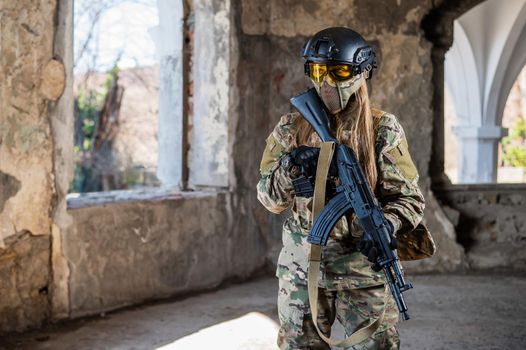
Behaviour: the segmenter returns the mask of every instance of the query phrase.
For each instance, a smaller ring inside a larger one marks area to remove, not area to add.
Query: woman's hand
[[[318,160],[320,149],[316,147],[311,147],[302,145],[292,151],[291,154],[292,162],[299,167],[302,174],[306,177],[314,177],[316,173],[317,162]]]
[[[320,148],[302,145],[297,148],[293,150],[290,154],[292,162],[300,168],[300,172],[306,177],[309,178],[310,177],[315,178],[318,159],[319,158]],[[329,176],[336,177],[338,173],[336,162],[336,157],[334,156],[332,160],[331,165],[329,169]]]
[[[377,272],[381,269],[377,264],[378,256],[378,251],[374,244],[374,242],[370,234],[364,233],[361,240],[358,245],[358,249],[362,254],[366,256],[369,262],[373,263],[372,269]],[[386,220],[388,225],[388,229],[390,238],[391,238],[390,243],[392,250],[397,249],[398,243],[394,235],[394,227],[392,223],[388,220]]]

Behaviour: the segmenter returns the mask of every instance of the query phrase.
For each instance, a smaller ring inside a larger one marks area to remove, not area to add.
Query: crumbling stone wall
[[[455,225],[459,241],[465,246],[470,269],[498,269],[502,270],[511,269],[522,271],[526,270],[526,186],[522,184],[514,184],[494,186],[485,184],[486,185],[469,185],[447,186],[436,189],[437,195],[446,207],[448,216]]]
[[[73,199],[68,209],[66,196],[72,176],[73,161],[72,52],[72,2],[68,0],[2,3],[2,69],[0,135],[0,214],[2,229],[0,256],[0,333],[36,327],[47,321],[81,316],[109,310],[151,299],[215,287],[226,280],[248,278],[265,265],[266,238],[261,235],[250,209],[256,200],[254,190],[237,186],[236,177],[247,170],[241,158],[229,161],[229,189],[180,195],[163,189],[131,194],[114,192]],[[229,106],[229,151],[233,147],[238,119],[235,80],[227,79],[232,102]],[[232,34],[232,63],[237,59],[235,48],[238,39]],[[240,137],[240,148],[250,151]]]
[[[57,99],[61,95],[64,84],[64,66],[53,57],[53,43],[55,31],[56,0],[38,1],[0,1],[0,53],[0,176],[0,330],[22,330],[29,326],[41,324],[50,314],[49,292],[51,288],[51,215],[55,199],[53,168],[54,149],[51,123],[49,115],[48,103]]]
[[[134,304],[142,301],[182,294],[201,289],[212,288],[229,279],[244,280],[264,265],[264,245],[261,237],[250,230],[253,223],[239,213],[243,210],[234,201],[244,200],[239,196],[225,191],[207,193],[161,194],[156,197],[143,192],[144,200],[137,197],[126,199],[123,194],[105,198],[92,193],[74,201],[70,210],[74,223],[63,239],[64,254],[74,268],[69,277],[70,303],[70,317],[78,317]]]

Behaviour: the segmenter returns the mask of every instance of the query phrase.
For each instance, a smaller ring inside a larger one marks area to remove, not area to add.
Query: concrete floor
[[[227,287],[214,292],[198,295],[181,300],[162,302],[126,310],[91,319],[76,321],[39,331],[0,338],[0,349],[52,349],[56,350],[69,349],[81,350],[154,349],[160,350],[179,349],[274,349],[277,329],[275,300],[277,291],[277,280],[273,278],[264,278],[251,282]],[[416,288],[405,294],[411,312],[412,320],[399,324],[403,349],[526,349],[526,276],[518,277],[498,275],[434,275],[409,277]],[[341,328],[336,327],[335,336],[341,336]]]

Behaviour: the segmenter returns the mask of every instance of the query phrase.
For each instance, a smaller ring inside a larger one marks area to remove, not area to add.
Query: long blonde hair
[[[375,125],[379,125],[372,119],[377,117],[372,113],[370,103],[367,85],[363,84],[356,93],[352,95],[345,109],[331,117],[331,126],[334,133],[339,142],[346,145],[354,150],[363,169],[366,177],[374,192],[377,180],[377,171],[375,151]],[[297,132],[294,147],[301,145],[309,145],[314,130],[310,124],[303,118],[297,118],[296,123],[294,128]]]

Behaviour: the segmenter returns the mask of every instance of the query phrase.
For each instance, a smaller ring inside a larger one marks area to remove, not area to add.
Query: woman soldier
[[[407,142],[401,125],[394,115],[371,107],[366,83],[376,66],[375,53],[359,34],[348,28],[338,27],[323,30],[314,35],[304,46],[305,70],[330,114],[331,127],[339,142],[348,146],[356,152],[369,184],[374,191],[392,228],[392,234],[397,237],[415,229],[423,217],[424,199],[417,184],[418,174],[409,154]],[[310,313],[307,286],[307,273],[309,244],[306,239],[312,223],[312,196],[295,196],[294,181],[302,175],[310,179],[314,179],[321,140],[308,122],[297,113],[289,113],[282,116],[267,140],[260,168],[261,178],[257,185],[258,199],[270,211],[277,214],[282,212],[292,204],[292,215],[284,221],[282,234],[283,246],[279,256],[276,274],[279,279],[278,310],[280,323],[278,344],[281,349],[331,349],[316,332]],[[397,328],[398,310],[390,293],[384,289],[385,277],[382,272],[374,272],[371,267],[375,257],[361,242],[362,231],[353,213],[349,212],[340,219],[332,231],[327,245],[323,247],[319,288],[317,324],[325,336],[330,336],[330,329],[336,317],[343,326],[347,337],[376,318],[385,310],[383,321],[373,335],[352,349],[398,349],[400,344]],[[423,255],[431,256],[435,248],[431,241],[424,249]],[[332,183],[338,180],[334,170],[328,180]]]

